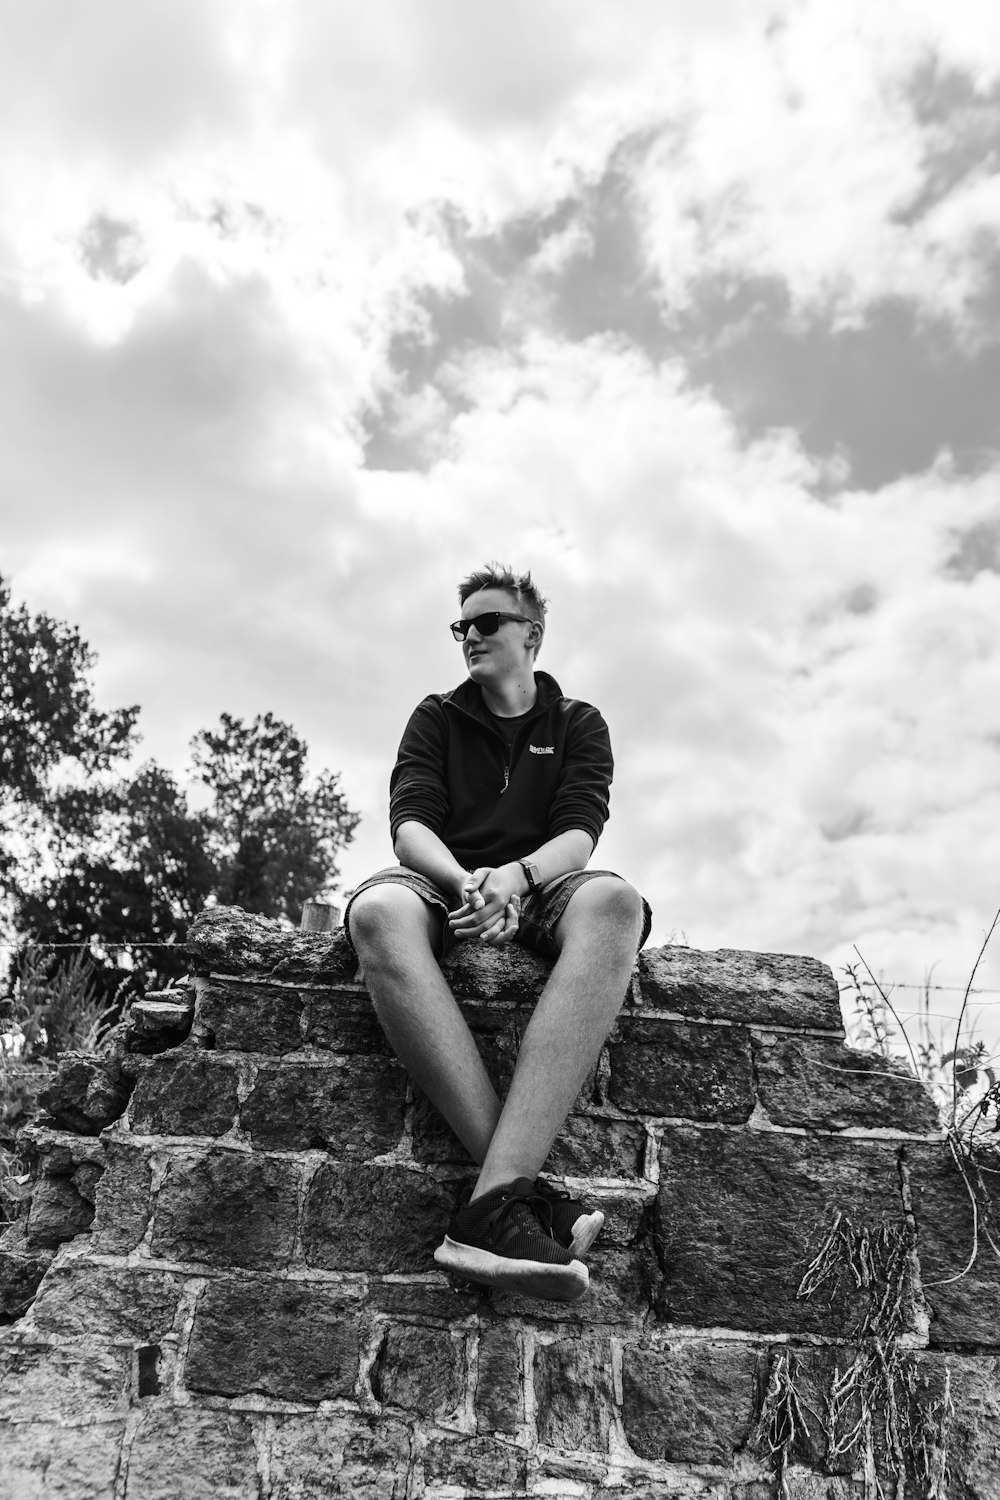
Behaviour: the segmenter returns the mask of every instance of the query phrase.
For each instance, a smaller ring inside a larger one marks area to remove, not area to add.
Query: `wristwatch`
[[[530,862],[522,859],[519,863],[525,875],[528,885],[528,895],[533,894],[540,890],[542,884],[537,866]]]

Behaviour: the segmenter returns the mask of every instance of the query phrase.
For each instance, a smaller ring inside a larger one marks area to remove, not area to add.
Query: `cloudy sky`
[[[656,910],[654,940],[811,953],[841,966],[856,942],[875,969],[902,983],[961,984],[1000,897],[1000,10],[994,0],[628,0],[365,0],[4,0],[0,10],[0,567],[19,600],[77,622],[97,652],[103,704],[142,703],[143,753],[183,773],[190,736],[228,713],[277,712],[307,737],[315,766],[335,768],[364,823],[342,866],[348,886],[389,859],[386,782],[401,728],[417,699],[461,680],[460,652],[448,634],[458,576],[491,557],[532,569],[551,603],[542,666],[607,715],[618,759],[611,820],[598,856],[639,883]],[[1000,988],[999,943],[980,982]]]

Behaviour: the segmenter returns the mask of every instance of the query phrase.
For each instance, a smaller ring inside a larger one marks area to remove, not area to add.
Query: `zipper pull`
[[[504,772],[504,781],[500,795],[502,796],[507,789],[509,782],[509,778],[510,770],[509,765],[505,765]]]

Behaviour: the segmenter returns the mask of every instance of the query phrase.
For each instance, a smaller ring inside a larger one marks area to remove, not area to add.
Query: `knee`
[[[350,936],[362,961],[368,965],[382,957],[401,956],[429,938],[423,902],[415,893],[397,884],[385,884],[371,887],[360,893],[351,905],[349,913]]]
[[[625,880],[612,876],[595,878],[582,886],[571,900],[567,915],[576,907],[574,915],[583,920],[592,932],[597,926],[607,935],[621,938],[623,944],[633,952],[641,933],[644,920],[643,898],[638,891]]]

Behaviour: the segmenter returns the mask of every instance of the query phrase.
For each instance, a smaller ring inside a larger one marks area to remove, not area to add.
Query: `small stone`
[[[28,1242],[34,1247],[52,1248],[90,1229],[94,1216],[94,1205],[79,1192],[69,1176],[45,1175],[37,1181],[32,1197],[27,1223]]]
[[[114,1055],[106,1057],[70,1052],[60,1056],[58,1069],[48,1086],[39,1093],[39,1103],[59,1128],[95,1136],[123,1114],[126,1109],[134,1080],[131,1075],[123,1072],[120,1059]]]
[[[55,1266],[47,1277],[34,1305],[33,1321],[40,1332],[68,1337],[95,1336],[111,1342],[158,1343],[171,1331],[183,1284],[179,1277],[170,1273],[95,1263],[81,1258]]]
[[[275,1418],[270,1467],[271,1487],[268,1500],[332,1500],[336,1497],[347,1497],[351,1500],[405,1500],[410,1463],[410,1434],[401,1422],[383,1419],[368,1419],[358,1414],[323,1412],[311,1417]]]
[[[301,1023],[305,1001],[302,991],[257,982],[214,976],[197,981],[197,1009],[193,1027],[193,1038],[200,1047],[210,1045],[220,1051],[239,1051],[251,1053],[280,1054],[298,1049],[303,1045]]]
[[[110,1415],[126,1406],[130,1362],[124,1353],[97,1348],[61,1347],[31,1341],[30,1337],[11,1332],[0,1336],[0,1418],[62,1420]]]
[[[151,1171],[147,1152],[120,1136],[112,1136],[107,1145],[107,1168],[101,1181],[92,1228],[95,1249],[107,1253],[126,1254],[135,1249],[142,1240],[148,1224],[151,1183]]]
[[[380,1057],[353,1056],[348,1059],[261,1065],[240,1114],[241,1125],[259,1149],[272,1150],[326,1149],[338,1156],[369,1158],[390,1151],[402,1136],[407,1077],[399,1063]]]
[[[403,1408],[431,1421],[454,1420],[464,1400],[465,1380],[464,1341],[455,1338],[446,1330],[402,1325],[388,1328],[370,1377],[373,1395],[386,1406]]]
[[[124,1430],[124,1419],[83,1427],[64,1427],[57,1421],[0,1422],[0,1494],[8,1500],[79,1500],[108,1500],[114,1495]]]
[[[153,1134],[215,1136],[226,1133],[233,1126],[238,1106],[238,1075],[234,1066],[215,1053],[185,1048],[160,1054],[141,1069],[132,1099],[129,1115],[132,1131],[140,1136]]]
[[[424,1481],[429,1485],[447,1487],[451,1491],[474,1497],[485,1492],[507,1494],[524,1494],[527,1474],[527,1454],[508,1445],[481,1438],[464,1439],[451,1437],[435,1437],[430,1439],[423,1454]]]
[[[908,1178],[917,1230],[917,1249],[924,1295],[930,1311],[930,1342],[932,1346],[995,1344],[1000,1315],[1000,1262],[980,1229],[975,1259],[976,1229],[970,1190],[979,1197],[979,1214],[986,1212],[986,1201],[972,1174],[966,1183],[947,1144],[907,1142],[902,1152]],[[989,1172],[985,1179],[991,1190],[997,1174]]]
[[[505,1323],[483,1327],[479,1340],[475,1400],[477,1427],[480,1432],[500,1432],[511,1436],[516,1432],[522,1418],[521,1375],[523,1359],[520,1339],[515,1329]]]

